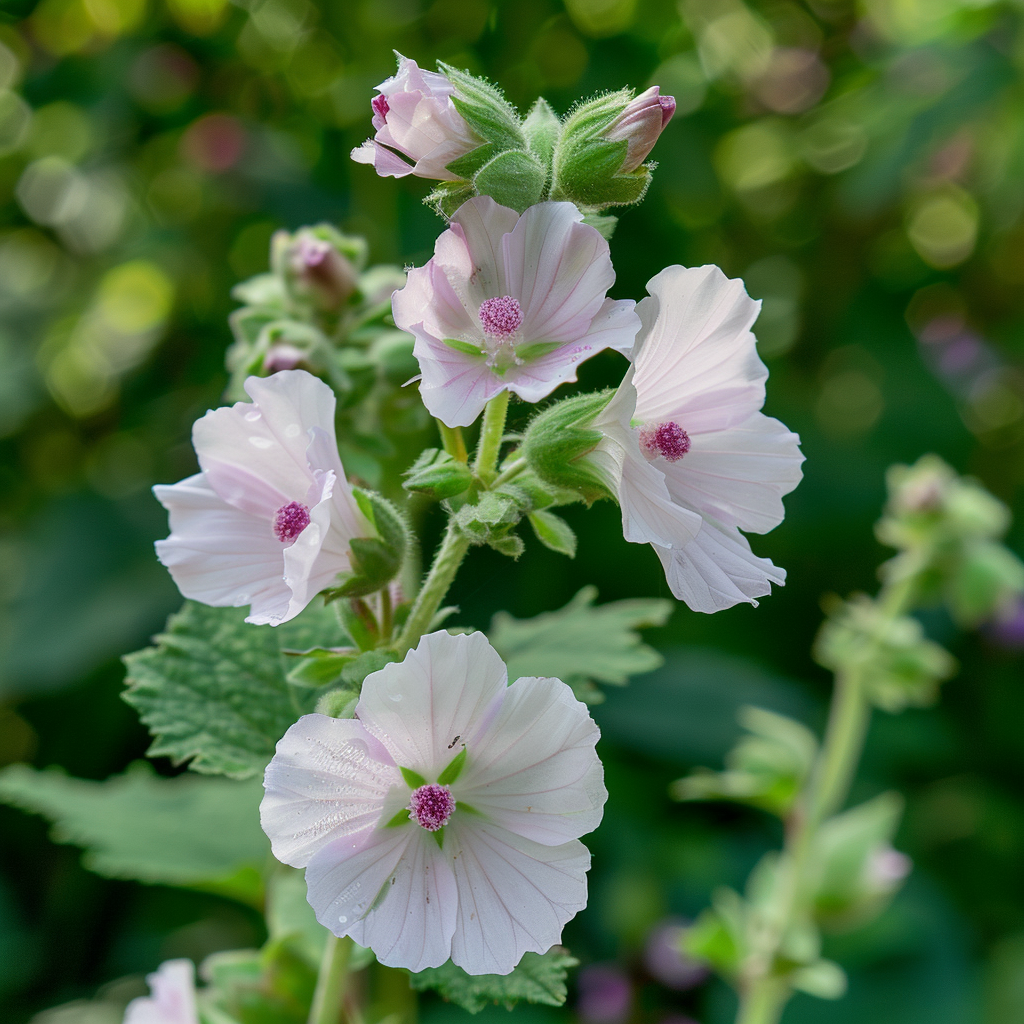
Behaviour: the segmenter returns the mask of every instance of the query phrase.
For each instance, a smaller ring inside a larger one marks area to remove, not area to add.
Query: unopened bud
[[[285,343],[271,345],[264,357],[261,370],[264,375],[269,375],[284,370],[291,370],[300,366],[306,359],[307,353],[291,344]]]
[[[623,140],[627,142],[626,155],[618,173],[628,173],[637,169],[647,157],[675,112],[676,104],[674,97],[660,95],[659,86],[653,86],[629,103],[605,134],[606,139],[613,142]]]
[[[300,305],[310,305],[322,312],[338,313],[358,289],[358,271],[352,257],[361,262],[365,245],[361,240],[347,238],[328,225],[319,225],[314,228],[304,228],[292,235],[285,231],[278,231],[272,239],[271,260],[274,270],[283,278],[288,294]]]

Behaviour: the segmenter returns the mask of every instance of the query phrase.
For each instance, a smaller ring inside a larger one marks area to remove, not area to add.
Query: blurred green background
[[[752,810],[672,804],[665,787],[694,763],[716,766],[736,734],[736,707],[755,702],[820,726],[830,681],[808,657],[824,593],[875,588],[875,568],[885,554],[873,539],[887,465],[935,450],[1019,509],[1024,463],[1024,3],[996,0],[452,0],[2,0],[0,29],[0,764],[25,761],[100,780],[144,754],[148,736],[119,698],[122,653],[143,646],[181,600],[151,551],[167,524],[148,488],[194,472],[190,424],[221,397],[232,284],[265,269],[271,232],[325,219],[368,238],[373,262],[424,262],[442,223],[421,203],[427,182],[382,180],[347,156],[368,135],[371,88],[392,73],[394,48],[430,67],[437,58],[496,79],[522,110],[541,92],[560,110],[601,89],[659,84],[679,107],[653,154],[659,164],[645,204],[625,212],[612,243],[617,297],[642,297],[645,282],[666,264],[717,263],[765,303],[755,331],[771,372],[767,410],[801,433],[808,463],[783,525],[752,546],[789,570],[789,584],[761,604],[704,617],[680,607],[666,628],[648,635],[669,660],[597,708],[611,793],[605,822],[593,838],[592,905],[568,928],[565,940],[590,969],[564,1011],[514,1010],[523,1022],[578,1018],[593,1024],[731,1021],[731,995],[715,982],[678,991],[645,950],[660,922],[696,915],[717,883],[739,885],[762,851],[780,840],[775,824]],[[826,951],[850,969],[850,995],[838,1005],[797,997],[787,1023],[1010,1024],[1024,1020],[1024,700],[1020,684],[1024,613],[965,639],[939,614],[926,624],[963,664],[938,708],[876,719],[854,798],[896,786],[910,801],[897,845],[915,860],[915,873],[890,910],[867,930],[834,940]],[[102,879],[82,869],[76,848],[51,844],[42,821],[0,806],[0,1017],[10,1024],[171,958],[260,943],[260,918],[226,898]],[[483,628],[500,607],[522,617],[561,606],[585,582],[597,583],[602,599],[669,594],[652,551],[623,543],[615,507],[568,510],[581,542],[575,563],[532,545],[519,563],[476,551],[452,591],[465,620]],[[615,382],[623,363],[608,352],[584,366],[585,387]],[[464,1012],[427,1001],[424,1021],[469,1020]],[[1024,515],[1010,544],[1022,551]]]

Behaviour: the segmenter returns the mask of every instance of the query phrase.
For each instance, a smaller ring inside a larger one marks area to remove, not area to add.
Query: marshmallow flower
[[[447,170],[447,165],[483,144],[458,112],[452,101],[453,85],[444,75],[421,70],[415,62],[398,54],[398,73],[377,86],[378,94],[371,102],[375,137],[350,152],[353,161],[372,165],[380,176],[402,177],[411,174],[428,179],[458,180],[458,176]]]
[[[767,370],[756,351],[756,340],[750,329],[760,309],[738,280],[730,280],[716,267],[686,268],[668,267],[648,283],[649,296],[636,307],[643,324],[631,356],[634,366],[594,426],[606,435],[588,458],[619,496],[626,540],[652,543],[663,564],[672,593],[696,611],[714,612],[770,593],[771,583],[784,584],[785,571],[754,555],[740,529],[764,534],[784,519],[782,499],[802,478],[799,438],[778,421],[762,414]]]
[[[595,746],[599,730],[567,685],[553,678],[521,678],[508,687],[505,665],[481,633],[453,636],[443,631],[425,636],[403,660],[366,677],[353,720],[307,714],[287,731],[266,771],[261,821],[279,861],[305,869],[309,901],[324,927],[373,950],[381,964],[419,971],[451,960],[471,974],[509,974],[527,951],[544,952],[559,941],[563,925],[585,906],[590,854],[578,838],[598,827],[607,795]]]
[[[127,1005],[123,1024],[199,1024],[195,988],[195,971],[192,961],[185,959],[165,961],[157,971],[147,976],[152,996],[136,998]]]
[[[430,413],[451,427],[471,425],[489,400],[506,389],[533,403],[543,399],[561,383],[576,379],[576,364],[608,347],[629,351],[640,325],[632,300],[613,300],[605,297],[615,278],[607,243],[593,227],[582,223],[582,214],[571,203],[542,203],[529,208],[522,216],[487,197],[476,197],[463,204],[436,242],[434,258],[409,273],[407,285],[392,296],[395,324],[415,337],[414,352],[422,373],[421,396]]]
[[[659,86],[652,86],[630,102],[604,135],[610,141],[627,141],[627,153],[618,173],[623,174],[636,170],[647,157],[675,112],[676,102],[673,96],[661,96]]]
[[[193,441],[202,472],[172,485],[157,485],[153,492],[170,514],[171,537],[156,543],[157,554],[184,596],[214,606],[252,605],[246,622],[276,625],[297,615],[320,591],[337,583],[338,574],[351,571],[350,540],[374,533],[357,506],[338,455],[334,429],[335,395],[326,384],[303,370],[287,370],[265,378],[250,377],[243,386],[254,401],[212,410],[194,424]]]

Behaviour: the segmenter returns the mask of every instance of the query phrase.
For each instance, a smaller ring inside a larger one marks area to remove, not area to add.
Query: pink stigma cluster
[[[507,338],[516,332],[522,324],[523,316],[520,305],[516,299],[508,295],[497,298],[490,298],[481,303],[479,317],[485,333],[490,336],[497,338]]]
[[[639,437],[641,449],[647,458],[651,460],[660,456],[671,462],[679,461],[690,449],[691,442],[688,434],[677,423],[671,421],[664,423],[641,427]]]
[[[446,825],[457,804],[448,787],[432,783],[420,787],[413,791],[408,809],[413,820],[422,827],[431,832],[437,832]]]
[[[298,502],[294,501],[279,509],[275,514],[274,525],[274,533],[282,543],[289,543],[294,541],[310,523],[310,515],[308,507]]]
[[[389,105],[385,96],[381,94],[374,97],[371,102],[371,106],[374,112],[383,119],[386,119],[386,116],[389,111]]]

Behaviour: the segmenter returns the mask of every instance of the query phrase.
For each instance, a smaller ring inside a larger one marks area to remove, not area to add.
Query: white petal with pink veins
[[[398,765],[413,769],[431,780],[458,754],[458,739],[466,736],[492,713],[506,690],[507,672],[504,663],[482,633],[454,636],[440,631],[424,636],[402,662],[389,665],[366,677],[355,713],[371,733],[385,745]]]
[[[508,284],[503,247],[503,238],[515,228],[520,218],[515,211],[498,204],[488,196],[479,196],[464,203],[452,218],[450,233],[443,233],[435,244],[435,252],[438,266],[443,269],[453,286],[458,290],[456,277],[466,283],[466,290],[462,294],[466,301],[477,306],[486,298],[508,294]]]
[[[459,892],[457,925],[452,943],[452,961],[471,974],[509,974],[527,951],[543,953],[560,941],[563,925],[587,905],[586,873],[590,865],[590,853],[577,839],[558,846],[543,846],[480,819],[465,819],[447,826],[445,844],[452,843],[454,873]]]
[[[607,794],[603,780],[603,769],[594,749],[600,733],[586,708],[560,680],[523,677],[508,687],[497,715],[485,729],[467,738],[467,763],[458,782],[458,796],[491,821],[519,835],[545,845],[559,845],[595,830],[602,819]]]
[[[414,352],[422,372],[420,391],[421,398],[430,413],[450,427],[469,426],[475,421],[488,401],[506,388],[504,382],[491,371],[483,358],[462,352],[444,344],[419,327],[415,326],[410,330],[415,339]]]
[[[455,877],[449,858],[439,849],[433,835],[416,826],[406,825],[400,830],[412,832],[412,836],[384,889],[381,903],[349,929],[348,934],[361,946],[372,948],[377,959],[386,966],[403,967],[414,972],[441,965],[451,957],[452,937],[456,927],[458,895]]]
[[[643,422],[679,421],[687,430],[702,431],[727,428],[741,423],[763,406],[767,371],[756,350],[756,340],[750,330],[761,305],[748,297],[741,280],[730,280],[715,266],[692,268],[673,266],[662,271],[647,284],[650,295],[636,307],[643,324],[632,356],[636,369],[635,383],[639,396],[636,416]]]
[[[772,583],[783,586],[786,576],[785,570],[775,566],[770,560],[753,555],[746,539],[737,529],[718,525],[706,519],[701,530],[693,542],[683,548],[670,550],[655,546],[656,551],[665,569],[667,581],[674,595],[696,612],[712,613],[745,602],[757,606],[757,598],[770,594]]]
[[[170,514],[171,537],[156,543],[157,557],[169,570],[183,596],[217,607],[252,604],[249,622],[277,624],[287,616],[292,593],[284,581],[283,546],[274,534],[271,522],[245,513],[226,503],[209,487],[203,474],[197,474],[174,485],[157,485],[153,492]]]
[[[265,795],[260,807],[261,825],[272,841],[272,849],[278,860],[296,867],[305,867],[320,849],[335,841],[375,827],[379,823],[390,788],[402,783],[401,775],[387,751],[356,720],[331,718],[323,715],[306,715],[289,728],[277,745],[276,754],[267,768],[264,779]]]
[[[350,154],[351,159],[355,162],[372,165],[379,175],[384,176],[403,177],[413,173],[413,167],[401,157],[374,140],[366,140],[362,145],[353,149]]]
[[[691,448],[684,457],[672,463],[660,459],[654,464],[664,472],[670,493],[674,499],[728,524],[757,533],[766,533],[782,521],[785,514],[782,497],[794,489],[802,478],[801,463],[805,460],[799,449],[799,437],[777,420],[758,413],[736,428],[702,434],[690,434]]]

